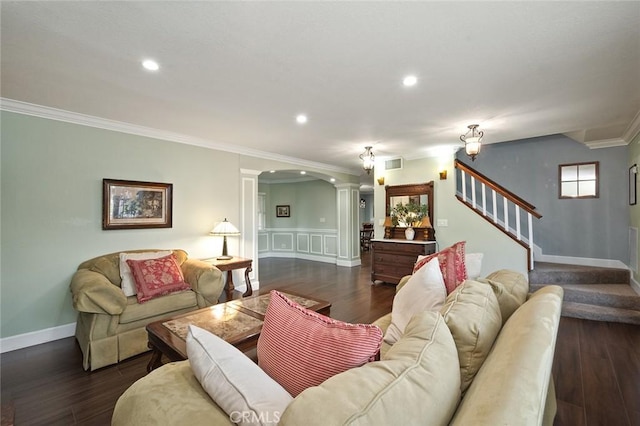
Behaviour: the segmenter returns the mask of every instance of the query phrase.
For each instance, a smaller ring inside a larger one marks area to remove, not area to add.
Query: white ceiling
[[[1,96],[6,98],[152,128],[202,140],[210,146],[257,154],[265,152],[339,167],[360,175],[358,155],[371,143],[377,155],[416,158],[443,147],[462,146],[458,138],[468,124],[480,123],[487,144],[564,132],[587,144],[625,144],[637,133],[640,107],[640,2],[105,2],[1,2]],[[154,74],[142,69],[140,63],[144,57],[156,59],[162,68]],[[418,76],[417,87],[403,88],[401,79],[410,72]],[[301,127],[293,119],[300,111],[309,115],[309,122]]]

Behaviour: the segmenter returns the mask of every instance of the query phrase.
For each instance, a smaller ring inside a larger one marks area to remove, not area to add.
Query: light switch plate
[[[437,219],[437,226],[442,227],[447,227],[448,225],[448,220],[446,219]]]

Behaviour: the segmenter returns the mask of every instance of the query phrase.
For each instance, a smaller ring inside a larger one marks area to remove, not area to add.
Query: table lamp
[[[240,231],[232,224],[225,218],[223,222],[218,223],[210,233],[210,235],[223,236],[223,245],[222,256],[217,257],[218,260],[227,260],[232,259],[232,256],[229,256],[227,252],[227,236],[235,236],[240,235]]]

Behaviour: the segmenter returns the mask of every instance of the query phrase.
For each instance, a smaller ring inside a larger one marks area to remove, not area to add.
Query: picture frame
[[[163,183],[108,179],[103,179],[103,211],[102,230],[158,228],[172,228],[172,199],[173,185],[169,183]]]
[[[629,168],[629,205],[637,205],[637,179],[638,167],[636,163]]]
[[[277,205],[276,208],[276,217],[290,217],[290,205]]]

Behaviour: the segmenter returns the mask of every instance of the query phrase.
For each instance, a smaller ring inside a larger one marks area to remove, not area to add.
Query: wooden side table
[[[225,286],[226,295],[228,301],[232,299],[234,289],[233,276],[232,271],[234,270],[246,268],[245,273],[245,280],[247,287],[246,291],[241,296],[246,297],[251,296],[253,292],[249,276],[249,274],[252,270],[252,261],[253,260],[239,257],[233,257],[230,259],[216,259],[218,258],[202,259],[206,262],[210,263],[222,271],[227,271],[227,278]]]

